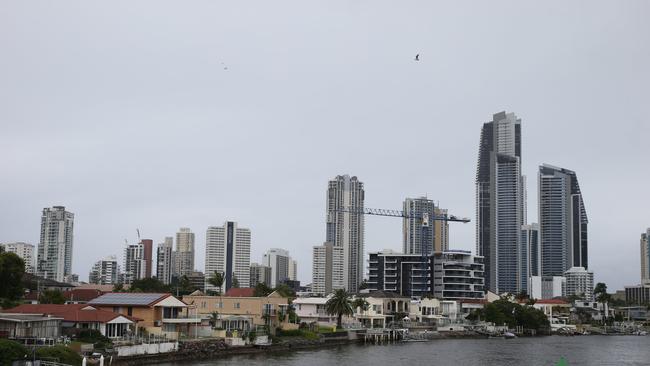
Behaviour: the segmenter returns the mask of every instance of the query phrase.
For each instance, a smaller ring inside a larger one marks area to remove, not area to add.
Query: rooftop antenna
[[[140,240],[140,233],[139,229],[136,229],[138,238],[139,242]]]

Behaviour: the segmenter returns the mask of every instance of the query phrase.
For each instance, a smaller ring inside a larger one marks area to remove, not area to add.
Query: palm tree
[[[348,298],[349,294],[343,289],[339,289],[334,292],[334,294],[326,303],[326,312],[330,315],[337,315],[337,328],[341,328],[343,315],[352,315],[353,311],[350,300]]]
[[[216,292],[217,292],[218,295],[221,295],[221,288],[223,284],[225,279],[223,275],[223,273],[215,271],[214,270],[214,274],[208,279],[208,283],[217,288]]]
[[[215,311],[211,313],[209,321],[213,328],[213,329],[216,328],[216,325],[219,318],[219,313],[216,311]]]
[[[369,304],[365,299],[361,298],[357,298],[353,301],[352,302],[352,308],[356,310],[358,308],[362,309],[361,310],[361,312],[366,312],[364,311],[368,310]]]

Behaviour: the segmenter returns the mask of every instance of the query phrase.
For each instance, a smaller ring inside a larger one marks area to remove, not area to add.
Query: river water
[[[317,366],[344,365],[365,366],[392,366],[405,365],[414,366],[437,365],[465,366],[472,365],[536,365],[553,366],[564,356],[569,366],[618,365],[650,365],[650,336],[584,336],[570,337],[552,336],[550,337],[522,338],[509,340],[501,339],[448,339],[417,343],[400,343],[385,345],[359,345],[355,344],[321,349],[297,351],[293,352],[233,356],[222,359],[163,364],[169,366],[206,366],[210,365],[231,366],[302,365]]]

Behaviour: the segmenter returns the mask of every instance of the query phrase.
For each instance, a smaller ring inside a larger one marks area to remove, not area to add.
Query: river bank
[[[227,358],[233,356],[244,355],[268,354],[294,352],[292,351],[315,349],[322,349],[344,345],[354,344],[360,342],[358,339],[350,339],[346,338],[322,338],[317,340],[297,339],[291,339],[283,340],[282,342],[261,347],[252,345],[232,347],[227,345],[221,340],[209,340],[187,341],[180,343],[178,351],[169,353],[123,357],[119,358],[113,360],[112,364],[129,366],[147,364],[157,364],[161,362],[183,362],[201,360],[207,360]]]

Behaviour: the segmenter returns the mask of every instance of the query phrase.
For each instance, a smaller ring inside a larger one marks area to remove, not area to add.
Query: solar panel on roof
[[[137,293],[109,293],[103,295],[88,302],[90,304],[95,304],[99,305],[103,304],[112,305],[147,305],[161,298],[165,294]]]

